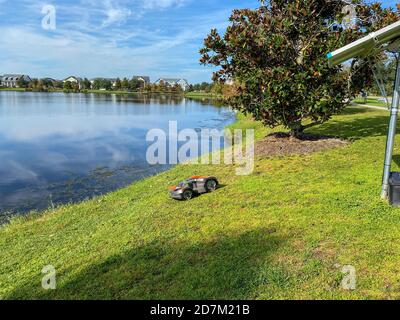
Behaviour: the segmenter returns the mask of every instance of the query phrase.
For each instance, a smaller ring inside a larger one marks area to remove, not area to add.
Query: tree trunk
[[[300,138],[302,135],[305,129],[305,127],[300,123],[302,122],[296,122],[298,123],[293,123],[290,127],[290,136],[293,138]]]

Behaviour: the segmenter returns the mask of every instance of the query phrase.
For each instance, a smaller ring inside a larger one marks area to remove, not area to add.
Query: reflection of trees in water
[[[203,106],[211,106],[209,105],[216,107],[226,107],[226,105],[223,100],[210,98],[185,98],[188,100],[193,101]]]
[[[133,101],[137,103],[148,104],[176,105],[185,104],[189,102],[194,102],[201,105],[206,106],[210,106],[221,107],[226,106],[223,100],[208,98],[187,98],[182,95],[171,94],[151,93],[145,94],[141,93],[123,94],[102,94],[94,93],[90,94],[91,100],[98,101],[100,96],[102,100],[123,103],[130,103]]]
[[[151,97],[151,103],[165,104],[170,105],[178,105],[183,103],[185,99],[183,96],[179,95],[174,95],[162,94],[156,95],[158,94],[152,94]]]
[[[99,94],[90,94],[88,101],[99,101],[99,98],[104,101],[108,101],[116,103],[132,103],[132,102],[144,104],[155,104],[172,105],[181,104],[185,101],[185,97],[181,95],[161,94],[143,94],[139,93],[125,94]]]

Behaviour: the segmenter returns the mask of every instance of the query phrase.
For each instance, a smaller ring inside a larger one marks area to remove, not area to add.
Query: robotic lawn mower
[[[213,177],[199,176],[194,176],[181,183],[177,186],[170,187],[170,195],[173,199],[180,200],[191,200],[194,196],[215,191],[219,187],[219,183],[217,178]]]

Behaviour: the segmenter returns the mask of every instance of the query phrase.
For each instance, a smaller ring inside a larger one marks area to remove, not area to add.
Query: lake
[[[221,129],[235,120],[235,114],[227,108],[214,105],[211,100],[192,100],[181,97],[164,96],[48,93],[13,92],[0,91],[0,215],[2,219],[14,214],[21,214],[33,210],[41,210],[61,204],[80,201],[106,193],[128,185],[135,181],[168,169],[169,165],[149,165],[146,160],[146,150],[151,143],[146,141],[146,134],[150,129],[159,128],[168,132],[169,121],[178,121],[178,129],[192,128],[197,130],[203,128]]]

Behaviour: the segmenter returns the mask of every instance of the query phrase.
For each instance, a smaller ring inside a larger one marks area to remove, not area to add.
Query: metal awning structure
[[[327,57],[331,66],[335,66],[354,58],[365,58],[380,51],[388,51],[397,53],[397,67],[396,76],[393,89],[393,98],[391,104],[389,130],[387,138],[387,143],[385,155],[384,169],[381,195],[383,199],[388,199],[389,181],[391,173],[391,168],[396,131],[400,99],[400,59],[399,55],[400,49],[400,21],[399,21],[380,30],[369,34],[365,37],[350,44],[333,52],[328,54]]]

